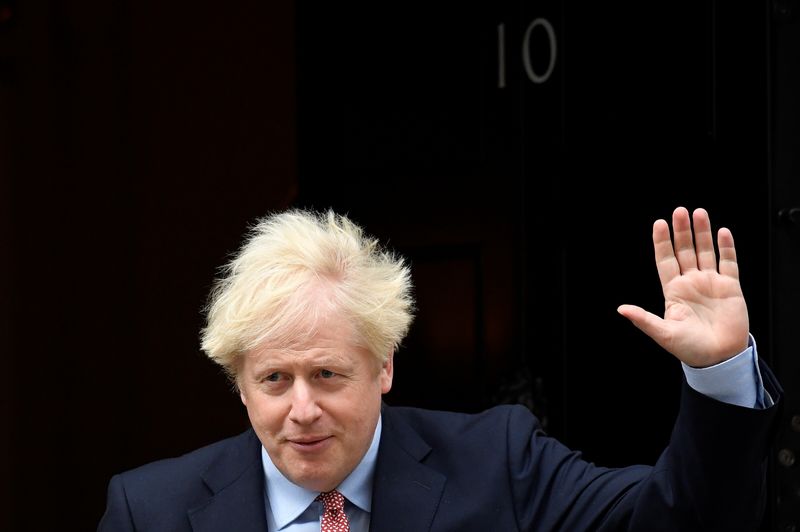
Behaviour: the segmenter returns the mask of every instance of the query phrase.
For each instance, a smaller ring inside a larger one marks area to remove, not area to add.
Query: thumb
[[[629,320],[634,325],[657,343],[663,347],[668,335],[665,326],[664,319],[637,306],[624,304],[617,308],[618,313]]]

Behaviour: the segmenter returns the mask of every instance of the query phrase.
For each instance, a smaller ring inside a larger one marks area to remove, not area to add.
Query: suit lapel
[[[218,532],[234,530],[238,532],[267,532],[264,492],[264,475],[260,457],[260,443],[251,429],[232,443],[228,451],[203,474],[203,480],[214,495],[208,502],[188,512],[190,521],[195,532]]]
[[[390,406],[383,409],[383,428],[374,478],[370,529],[376,531],[425,531],[429,530],[440,501],[446,480],[445,476],[420,462],[430,453],[431,449],[412,428],[391,412]]]

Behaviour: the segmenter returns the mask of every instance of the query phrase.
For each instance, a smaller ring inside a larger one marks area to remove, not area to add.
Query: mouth
[[[323,436],[321,437],[309,437],[291,438],[287,439],[287,443],[294,449],[300,452],[317,452],[326,448],[332,440],[332,436]]]

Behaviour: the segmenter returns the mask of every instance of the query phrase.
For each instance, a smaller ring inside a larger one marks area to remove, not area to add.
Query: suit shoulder
[[[411,407],[384,407],[384,415],[390,423],[405,423],[427,439],[433,437],[437,438],[450,436],[461,439],[466,434],[474,433],[489,436],[506,436],[508,425],[513,425],[515,431],[533,431],[541,428],[541,424],[529,409],[521,405],[498,405],[476,413],[467,413],[426,409]]]
[[[242,434],[210,444],[180,456],[154,461],[116,475],[109,481],[107,509],[101,524],[108,526],[102,530],[121,529],[115,524],[122,522],[134,524],[137,530],[188,530],[189,511],[207,504],[215,494],[236,483],[243,478],[249,479],[244,485],[252,488],[254,493],[261,493],[257,480],[261,471],[260,456],[260,443],[251,429]]]

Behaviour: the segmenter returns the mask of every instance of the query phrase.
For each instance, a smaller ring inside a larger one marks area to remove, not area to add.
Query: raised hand
[[[621,305],[617,311],[662,347],[688,365],[695,367],[707,367],[731,358],[745,349],[748,345],[749,323],[746,303],[741,290],[733,236],[727,228],[718,229],[717,246],[719,250],[719,265],[715,253],[709,215],[704,209],[698,208],[693,213],[693,232],[688,210],[679,206],[673,213],[672,220],[674,243],[670,237],[670,227],[664,219],[658,219],[653,226],[653,241],[657,268],[665,301],[665,309],[663,318],[634,305]]]

